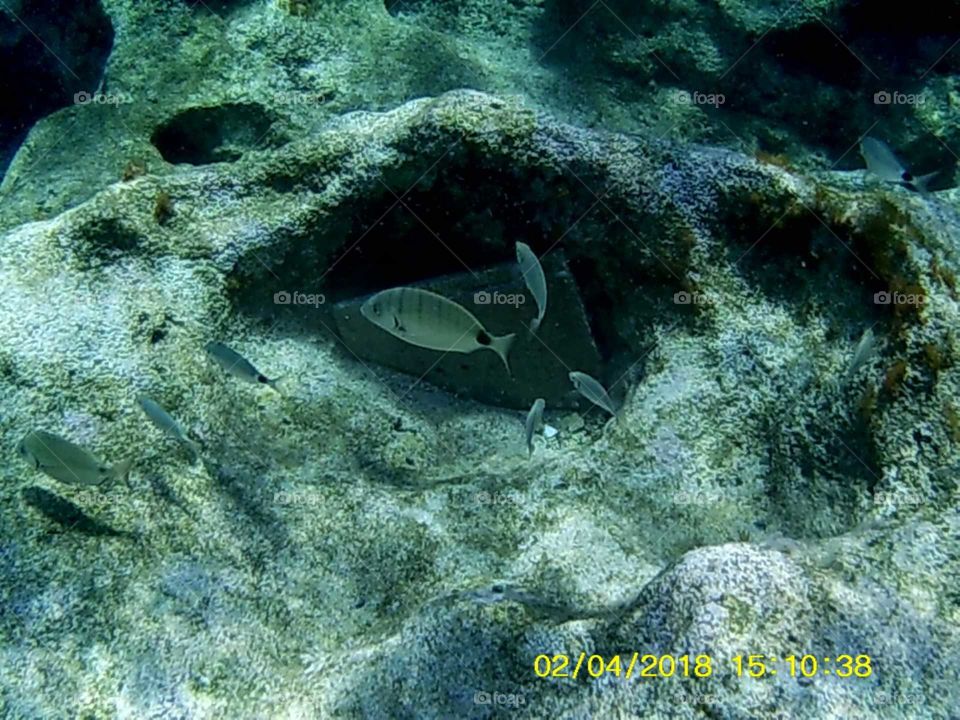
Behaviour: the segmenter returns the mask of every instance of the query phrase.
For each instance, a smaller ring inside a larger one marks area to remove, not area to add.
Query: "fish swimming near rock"
[[[163,432],[177,440],[189,453],[191,457],[191,462],[195,462],[199,455],[199,448],[196,442],[189,439],[177,421],[161,406],[155,401],[148,397],[141,395],[136,400],[152,423]]]
[[[926,191],[928,182],[940,173],[936,172],[919,177],[914,177],[904,166],[886,144],[879,140],[869,137],[864,137],[860,145],[861,153],[867,166],[868,171],[883,181],[902,185],[911,190],[921,192]]]
[[[858,370],[872,359],[876,352],[877,346],[874,334],[872,328],[868,328],[862,335],[855,348],[853,354],[845,375],[847,379],[851,378]]]
[[[542,322],[547,306],[547,288],[545,276],[541,263],[530,247],[524,243],[516,242],[516,257],[525,283],[534,299],[538,309],[538,316],[530,323],[530,331],[536,333]]]
[[[542,421],[542,416],[545,405],[545,400],[541,398],[536,399],[527,415],[525,423],[525,437],[528,450],[528,455],[532,455],[533,449],[533,437],[536,430]]]
[[[28,433],[17,446],[17,451],[36,469],[61,482],[79,485],[98,485],[108,480],[125,479],[133,464],[132,460],[122,461],[113,466],[106,465],[86,450],[60,436],[41,430],[36,430]]]
[[[281,378],[270,379],[264,375],[247,360],[233,349],[222,343],[211,341],[204,346],[205,351],[217,364],[229,374],[250,383],[264,384],[276,389],[276,385]]]
[[[382,291],[367,299],[361,307],[361,314],[369,321],[403,341],[422,348],[447,352],[471,353],[483,349],[492,350],[500,357],[509,373],[508,354],[516,334],[497,336],[491,335],[477,318],[464,307],[438,294],[417,288],[399,287]]]
[[[612,416],[616,417],[617,413],[616,405],[610,397],[608,393],[601,383],[592,377],[584,373],[577,371],[572,371],[568,376],[571,381],[578,392],[591,402],[609,412]]]
[[[78,506],[54,493],[37,486],[31,486],[21,490],[21,495],[25,503],[37,510],[43,515],[69,530],[73,530],[91,536],[128,536],[129,533],[119,531],[94,519],[82,511]]]
[[[506,602],[513,602],[523,605],[536,616],[544,618],[550,618],[559,623],[568,622],[588,614],[568,606],[547,599],[518,585],[504,582],[496,582],[491,585],[461,592],[459,596],[482,605],[488,605]]]

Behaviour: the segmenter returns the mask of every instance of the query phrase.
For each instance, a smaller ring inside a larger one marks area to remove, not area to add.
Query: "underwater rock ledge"
[[[459,90],[381,113],[350,113],[319,133],[271,148],[204,156],[226,159],[120,181],[52,219],[14,226],[0,240],[0,390],[7,403],[0,432],[6,448],[39,426],[89,444],[101,457],[137,459],[129,483],[93,490],[55,486],[58,496],[105,526],[136,534],[138,544],[62,530],[20,500],[21,488],[54,484],[15,458],[2,466],[0,534],[3,713],[10,717],[44,717],[64,711],[140,717],[372,716],[492,717],[506,704],[521,717],[620,714],[646,717],[771,716],[776,711],[910,718],[918,703],[945,718],[958,706],[955,580],[960,562],[955,504],[960,428],[954,197],[871,186],[846,173],[805,176],[730,151],[581,129],[534,112],[515,99]],[[339,343],[327,305],[379,289],[507,262],[518,240],[543,253],[559,240],[579,292],[606,383],[623,392],[621,416],[607,427],[596,409],[545,411],[559,433],[537,438],[533,462],[525,454],[520,413],[458,399],[358,360]],[[537,657],[634,654],[710,656],[712,675],[694,680],[536,677]],[[876,672],[867,678],[736,678],[735,655],[870,655]],[[286,376],[284,391],[232,381],[202,355],[209,339],[228,341],[271,377]],[[196,465],[147,425],[134,399],[140,392],[158,398],[197,440],[205,461]],[[877,337],[877,349],[850,372],[853,349],[868,327]],[[283,291],[325,296],[310,308],[276,303]]]

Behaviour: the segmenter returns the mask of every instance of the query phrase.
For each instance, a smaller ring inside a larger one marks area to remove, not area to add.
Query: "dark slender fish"
[[[179,423],[158,403],[150,398],[142,395],[136,399],[147,416],[161,431],[177,440],[189,453],[191,457],[191,462],[195,462],[199,455],[199,448],[195,442],[189,439]]]
[[[547,289],[545,275],[541,263],[530,247],[524,243],[516,242],[516,256],[525,284],[533,296],[538,308],[538,315],[531,323],[530,328],[531,332],[536,332],[541,325],[547,306]]]
[[[848,380],[851,377],[864,365],[871,360],[877,350],[877,346],[874,334],[872,328],[868,328],[862,335],[855,348],[849,365],[845,375]]]
[[[545,400],[541,398],[536,399],[527,415],[525,423],[525,438],[528,451],[528,455],[532,455],[533,449],[533,437],[536,430],[542,422],[542,416],[545,405]]]
[[[205,351],[220,367],[228,373],[246,382],[264,384],[276,389],[275,385],[281,378],[269,378],[261,373],[257,368],[244,357],[228,346],[222,343],[211,341],[204,346]]]

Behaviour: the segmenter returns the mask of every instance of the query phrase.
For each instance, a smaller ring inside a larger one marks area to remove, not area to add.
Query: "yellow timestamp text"
[[[781,675],[795,677],[836,676],[842,678],[868,678],[874,673],[870,656],[865,654],[826,656],[807,654],[778,657],[759,654],[739,655],[724,661],[718,661],[708,654],[689,655],[651,654],[615,654],[607,656],[582,652],[575,656],[564,654],[538,654],[533,661],[534,673],[541,678],[598,678],[608,675],[629,679],[634,676],[642,678],[664,678],[677,677],[710,678],[724,668],[740,677],[760,678]]]
[[[781,658],[758,654],[754,655],[737,656],[732,659],[738,677],[746,676],[758,678],[768,675],[776,675],[781,672],[792,677],[812,678],[818,676],[828,676],[866,678],[872,676],[873,670],[870,656],[865,654],[852,655],[844,654],[833,656],[820,656],[812,654],[796,655],[787,655]]]

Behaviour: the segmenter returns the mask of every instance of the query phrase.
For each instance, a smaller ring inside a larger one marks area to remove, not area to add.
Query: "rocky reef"
[[[806,14],[790,14],[787,3],[691,3],[455,2],[115,2],[102,3],[116,34],[100,92],[130,101],[76,103],[37,122],[0,186],[0,437],[10,460],[0,464],[0,709],[4,717],[255,718],[398,717],[949,718],[960,712],[958,631],[960,416],[959,191],[913,192],[820,157],[867,133],[872,95],[850,114],[851,132],[819,131],[782,107],[720,109],[689,102],[696,93],[736,96],[721,77],[744,49],[776,57],[825,27],[862,28],[845,40],[868,66],[886,56],[878,34],[884,13],[837,0],[804,4]],[[445,376],[397,371],[396,358],[343,329],[359,297],[405,284],[525,292],[508,268],[518,240],[547,257],[548,284],[565,288],[540,342],[525,336],[513,378],[490,352],[452,359]],[[24,463],[12,448],[36,427],[66,436],[109,462],[136,461],[127,480],[88,488],[59,483]],[[895,107],[904,148],[936,122],[937,146],[950,147],[956,120],[931,114],[959,61],[941,58],[921,88],[931,104]],[[559,386],[585,362],[623,407],[614,421]],[[229,377],[202,352],[207,340],[225,341],[278,383],[275,389]],[[170,410],[199,448],[199,462],[148,422],[135,399],[144,393]],[[779,62],[807,68],[793,76],[768,57],[752,93],[768,93],[776,72],[793,98],[818,77],[810,53]],[[551,396],[530,458],[524,444],[522,411],[534,385]],[[812,103],[825,108],[870,88],[864,79],[831,83]],[[941,25],[889,77],[901,78],[932,57]],[[936,167],[944,155],[933,148],[910,156]]]

